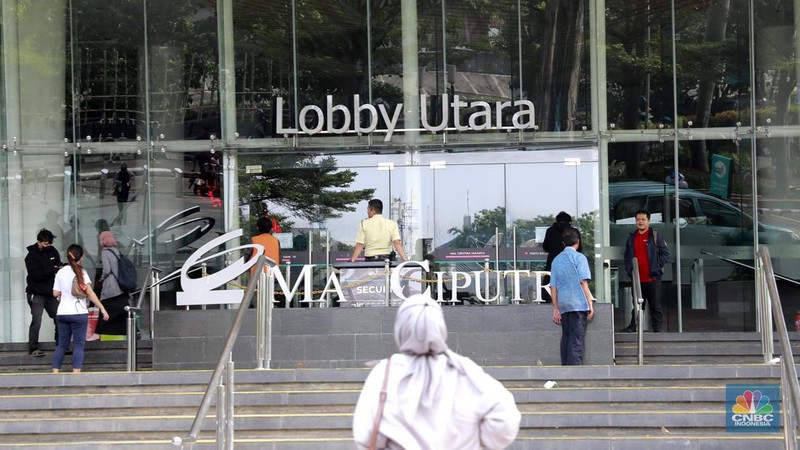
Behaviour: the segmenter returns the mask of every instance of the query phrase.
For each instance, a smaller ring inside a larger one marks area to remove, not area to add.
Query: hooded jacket
[[[45,247],[40,249],[37,242],[27,247],[28,253],[25,258],[25,262],[27,273],[27,284],[26,293],[52,296],[55,276],[62,264],[59,254],[55,247],[51,246]]]
[[[550,271],[553,261],[565,248],[562,235],[565,230],[572,227],[571,223],[555,221],[546,231],[545,236],[542,244],[543,250],[548,253],[546,260],[545,270]],[[578,248],[578,252],[582,252],[582,240]],[[581,238],[580,231],[578,230],[579,241]]]

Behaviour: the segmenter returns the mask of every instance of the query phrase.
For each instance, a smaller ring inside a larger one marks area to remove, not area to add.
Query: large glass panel
[[[799,11],[796,2],[784,0],[770,3],[755,2],[755,31],[756,115],[757,135],[761,137],[756,143],[756,162],[754,166],[758,177],[757,196],[760,240],[772,237],[776,227],[798,233],[798,202],[800,198],[798,167],[797,138],[787,137],[778,138],[771,136],[771,128],[787,125],[797,125],[800,118],[800,107],[797,102],[798,60],[799,37],[796,29]],[[784,231],[769,248],[772,257],[775,272],[795,280],[800,277],[797,271],[800,254],[800,244]],[[798,285],[779,279],[778,285],[785,318],[790,329],[797,329],[793,323],[796,311],[800,311],[798,300]]]
[[[67,112],[67,126],[64,136],[73,141],[90,136],[96,141],[124,141],[146,133],[145,94],[144,12],[141,0],[124,0],[114,3],[114,8],[107,8],[106,2],[95,0],[76,0],[71,3],[70,41],[63,51],[73,59],[67,62],[71,65],[72,84],[67,80],[65,89],[71,101],[64,102]]]
[[[754,167],[758,174],[757,199],[757,209],[759,242],[768,245],[775,273],[794,280],[800,279],[800,240],[798,236],[800,232],[800,206],[800,189],[797,177],[799,160],[797,152],[790,152],[789,149],[797,148],[797,137],[770,137],[757,140],[757,153]],[[800,285],[779,279],[777,283],[787,325],[792,330],[797,330],[794,321],[796,312],[800,310]],[[789,177],[785,182],[779,172],[785,169],[781,166],[788,166],[784,174]],[[748,209],[752,207],[751,202],[744,202]]]
[[[678,97],[677,101],[679,118],[684,120],[677,125],[683,127],[691,120],[694,127],[709,127],[732,126],[737,122],[749,124],[750,110],[750,77],[748,0],[715,0],[696,4],[691,8],[681,8],[676,21],[676,56],[679,69],[677,75]],[[705,141],[696,141],[691,163],[697,167],[701,161],[708,159],[708,155],[700,149]]]
[[[216,1],[198,0],[182,0],[178,2],[147,2],[147,25],[149,108],[147,135],[154,139],[162,135],[168,139],[207,139],[213,134],[220,135],[218,47]]]
[[[27,2],[24,8],[4,8],[3,15],[3,96],[4,122],[1,128],[3,135],[3,152],[0,210],[0,219],[4,232],[4,243],[0,245],[4,268],[1,288],[3,324],[0,336],[3,340],[22,341],[27,340],[28,310],[25,292],[26,287],[24,258],[27,246],[35,243],[38,229],[52,224],[58,237],[57,244],[64,244],[62,229],[67,204],[64,200],[64,192],[69,192],[68,186],[64,184],[64,154],[60,143],[64,138],[64,112],[70,90],[65,85],[68,58],[65,53],[67,46],[68,13],[65,2]],[[53,340],[53,324],[51,320],[41,332],[41,341]],[[54,150],[41,142],[59,142]]]
[[[65,198],[71,212],[65,220],[66,226],[64,234],[69,241],[80,243],[86,250],[84,265],[93,277],[100,267],[98,236],[101,231],[110,230],[115,236],[121,251],[130,257],[139,270],[139,283],[143,282],[148,267],[152,266],[160,270],[163,278],[179,269],[189,255],[209,240],[223,233],[223,204],[220,199],[221,173],[218,160],[220,152],[180,153],[157,147],[151,152],[143,142],[136,145],[105,144],[89,148],[82,146],[75,163],[65,168],[76,187],[75,193]],[[173,282],[162,285],[161,308],[168,309],[174,307],[174,294],[180,284]],[[118,190],[115,196],[115,186],[129,183],[127,198]],[[207,270],[214,273],[222,261],[209,261]],[[192,171],[199,165],[205,168],[201,171]],[[208,155],[204,160],[196,155]]]
[[[673,111],[672,66],[671,1],[659,1],[629,2],[622,0],[606,1],[605,27],[607,38],[607,113],[609,122],[623,129],[638,129],[656,127],[660,124],[668,128],[674,124]]]
[[[662,292],[661,299],[665,331],[677,331],[677,294],[675,290],[675,281],[674,270],[676,259],[675,230],[674,193],[666,182],[665,174],[668,170],[673,157],[673,142],[667,142],[621,143],[608,145],[609,159],[609,185],[608,189],[609,239],[606,258],[610,259],[612,272],[618,274],[619,290],[611,294],[618,299],[616,303],[615,323],[622,324],[621,329],[630,322],[632,305],[631,296],[631,279],[625,274],[623,257],[627,238],[636,230],[635,213],[641,209],[651,212],[650,222],[651,227],[663,236],[669,248],[673,250],[669,264],[664,267],[664,274],[661,280]],[[629,171],[635,175],[629,176]]]
[[[54,244],[64,262],[66,247],[74,242],[71,237],[69,222],[69,212],[74,210],[71,200],[72,191],[70,158],[65,158],[63,151],[55,154],[52,148],[26,146],[17,152],[9,152],[3,184],[7,187],[2,207],[8,214],[7,218],[9,242],[8,258],[4,258],[4,276],[8,276],[8,283],[2,289],[10,293],[3,303],[4,317],[10,317],[9,328],[4,330],[3,337],[19,342],[26,341],[29,312],[26,300],[26,268],[24,259],[29,251],[28,247],[35,244],[38,231],[45,227],[55,235]],[[51,342],[54,338],[54,324],[53,320],[43,319],[40,334],[40,342]]]
[[[11,298],[10,282],[11,268],[15,266],[19,267],[22,261],[19,256],[21,253],[18,248],[15,254],[15,261],[11,259],[10,233],[3,233],[0,237],[0,282],[2,282],[2,287],[0,287],[0,299],[6,299]],[[8,342],[11,338],[13,318],[10,308],[10,303],[5,301],[0,301],[0,334],[0,342]],[[8,184],[7,177],[0,178],[0,223],[6,229],[8,229],[9,223],[9,207]],[[4,174],[8,174],[7,152],[3,152],[0,156],[0,173]]]
[[[241,137],[251,139],[270,137],[275,137],[276,100],[279,96],[284,103],[281,115],[284,126],[295,128],[293,35],[292,8],[293,2],[286,0],[273,0],[257,2],[233,0],[233,9],[234,43],[236,67],[236,108],[237,128]]]
[[[508,2],[491,2],[492,8],[497,8],[490,20],[500,16],[504,25],[502,29],[503,44],[502,48],[512,64],[514,72],[510,74],[514,81],[512,90],[520,89],[516,81],[521,74],[521,98],[534,102],[540,129],[548,131],[566,131],[579,130],[584,126],[591,128],[591,109],[589,63],[589,1],[577,0],[568,2],[551,1],[535,3],[522,2],[520,31],[515,30],[517,22],[513,15],[518,13]],[[624,7],[627,12],[637,7],[628,3]],[[613,11],[614,3],[606,1],[609,11]],[[514,46],[520,42],[522,55]],[[610,22],[607,26],[609,31],[616,27]],[[613,15],[609,15],[606,20],[613,21]],[[608,68],[614,66],[609,60]],[[613,80],[609,76],[609,87]]]
[[[351,134],[355,112],[353,95],[358,95],[363,99],[358,102],[368,102],[368,61],[367,8],[365,2],[356,0],[322,2],[298,5],[296,18],[297,50],[297,72],[298,127],[307,129],[316,136]],[[387,8],[378,8],[373,12],[383,18],[387,17],[394,5]],[[379,25],[375,27],[377,33],[383,31]],[[346,105],[349,112],[344,111]]]

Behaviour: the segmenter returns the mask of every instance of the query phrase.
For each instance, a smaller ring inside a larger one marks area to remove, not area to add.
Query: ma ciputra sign
[[[181,286],[183,290],[177,292],[176,302],[177,306],[220,304],[238,304],[243,300],[244,291],[240,289],[218,289],[237,279],[257,263],[257,258],[246,260],[242,256],[215,273],[199,278],[190,278],[189,273],[194,266],[220,257],[235,251],[255,249],[258,257],[264,254],[264,247],[258,244],[248,244],[228,248],[224,251],[205,256],[208,252],[223,246],[228,242],[240,238],[243,234],[243,229],[238,229],[213,239],[201,247],[187,258],[180,271]],[[524,301],[520,296],[520,279],[525,276],[534,276],[536,293],[541,292],[542,276],[550,272],[519,270],[508,270],[489,273],[484,271],[463,272],[459,271],[443,272],[439,271],[433,272],[435,292],[429,287],[423,292],[442,303],[457,301],[459,289],[471,288],[474,278],[474,292],[479,300],[486,303],[498,301],[500,294],[498,291],[494,297],[484,296],[484,291],[490,275],[495,278],[495,286],[499,286],[501,279],[510,279],[512,283],[512,302]],[[271,270],[279,289],[288,298],[303,293],[302,303],[325,302],[328,294],[337,295],[340,303],[351,301],[344,294],[337,274],[333,271],[328,278],[318,298],[314,299],[313,275],[316,265],[309,264],[303,266],[294,283],[291,287],[280,270]],[[390,287],[392,294],[402,300],[406,300],[401,283],[401,274],[407,267],[419,267],[427,273],[430,269],[428,261],[406,261],[391,269],[390,276]],[[445,282],[450,282],[451,299],[444,299]]]
[[[285,127],[283,121],[285,103],[282,97],[276,97],[276,132],[284,136],[305,134],[310,136],[321,133],[337,135],[350,133],[365,134],[385,131],[384,143],[390,141],[395,132],[411,131],[405,128],[397,129],[404,105],[400,103],[389,109],[386,104],[373,105],[369,103],[362,103],[359,94],[353,96],[352,107],[341,104],[335,104],[331,95],[326,96],[325,108],[315,105],[306,105],[301,108],[297,118],[298,128]],[[455,131],[472,131],[510,129],[503,126],[504,112],[514,111],[511,121],[514,129],[520,130],[535,129],[535,108],[531,101],[525,100],[488,102],[484,101],[467,102],[460,100],[459,95],[454,95],[451,103],[448,94],[441,94],[439,123],[431,124],[428,115],[428,95],[420,94],[420,122],[421,128],[433,133],[446,130],[452,117]],[[462,123],[461,111],[467,108],[474,110]],[[378,129],[380,117],[386,125],[386,129]],[[341,119],[336,127],[334,118],[338,113]],[[309,126],[309,122],[316,125]]]

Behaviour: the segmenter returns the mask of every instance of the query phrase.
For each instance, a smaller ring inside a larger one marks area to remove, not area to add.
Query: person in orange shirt
[[[257,231],[260,233],[252,238],[252,243],[262,245],[265,250],[265,256],[273,260],[277,266],[280,262],[280,244],[277,238],[272,235],[272,221],[266,217],[260,217],[257,222]],[[255,249],[251,254],[251,258],[256,256]],[[251,277],[255,269],[254,266],[251,270]]]

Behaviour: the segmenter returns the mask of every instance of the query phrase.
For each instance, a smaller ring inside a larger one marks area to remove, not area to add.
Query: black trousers
[[[31,314],[32,318],[29,330],[28,351],[38,350],[39,344],[39,337],[42,320],[43,311],[46,311],[49,317],[55,321],[58,307],[58,300],[50,295],[32,294],[28,294],[28,303],[31,309]],[[57,342],[58,335],[57,326],[56,329],[55,341]]]
[[[387,259],[391,260],[395,259],[391,256],[393,255],[385,254],[387,255],[376,255],[365,257],[365,261],[383,261]]]
[[[649,303],[649,310],[651,321],[651,325],[654,332],[661,332],[663,324],[663,317],[661,301],[661,282],[659,279],[649,282],[642,282],[641,285],[643,302],[642,309]],[[632,316],[630,324],[631,328],[636,328],[636,299],[632,298],[633,303]]]

